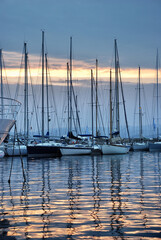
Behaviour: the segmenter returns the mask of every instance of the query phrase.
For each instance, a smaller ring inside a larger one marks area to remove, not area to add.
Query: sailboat
[[[140,85],[140,65],[139,68],[139,75],[138,73],[139,77],[138,76],[139,82],[138,81],[139,90],[139,133],[140,141],[138,142],[134,142],[132,146],[133,150],[148,150],[149,148],[149,143],[148,143],[144,141],[143,142],[142,126],[142,113],[141,100]]]
[[[119,62],[117,46],[117,43],[115,38],[115,99],[116,104],[115,111],[115,117],[116,129],[115,133],[112,133],[113,127],[112,110],[113,112],[112,99],[112,72],[110,69],[110,137],[109,141],[101,146],[102,154],[125,154],[129,152],[129,147],[126,146],[121,143],[120,142],[121,138],[120,137],[120,131],[119,112],[119,80],[118,82],[119,76],[119,67],[120,69]],[[125,115],[125,120],[127,120],[126,116]],[[116,137],[113,136],[116,135]],[[128,128],[127,129],[128,131]],[[129,135],[129,132],[128,133]]]
[[[158,51],[157,49],[156,65],[156,85],[157,89],[156,98],[157,114],[157,124],[156,128],[157,132],[156,134],[157,134],[156,138],[157,136],[157,141],[155,142],[150,142],[149,145],[149,151],[155,152],[153,151],[160,152],[161,152],[161,141],[159,141],[159,81],[158,77],[159,67],[159,60]]]
[[[72,81],[72,37],[70,37],[70,68],[68,64],[67,67],[67,81],[68,99],[68,134],[70,139],[72,140],[73,136],[74,138],[72,131],[72,123],[73,113],[72,100],[73,100],[72,96],[74,95],[74,91]],[[62,144],[60,147],[60,151],[63,156],[66,155],[87,155],[91,153],[91,147],[82,143],[81,144],[81,139],[77,138],[78,142],[77,144],[75,141],[70,141],[74,143],[70,144]],[[68,75],[68,71],[69,73],[69,78]],[[76,112],[78,112],[77,110],[76,108]],[[76,107],[77,109],[77,106]]]
[[[28,144],[27,147],[28,156],[29,158],[46,157],[59,157],[61,156],[60,147],[58,146],[62,145],[53,141],[51,142],[45,142],[44,127],[44,55],[45,57],[44,50],[44,31],[42,31],[42,130],[41,143],[36,143]]]
[[[91,144],[92,148],[91,150],[91,154],[94,155],[98,155],[102,154],[101,148],[99,144],[98,145],[95,139],[97,138],[94,138],[94,120],[93,122],[94,117],[93,104],[94,106],[93,101],[94,103],[93,98],[93,90],[94,82],[93,71],[91,68],[91,119],[92,127]],[[97,107],[98,103],[97,88],[97,73],[98,61],[96,58],[96,137],[98,137],[97,124]]]

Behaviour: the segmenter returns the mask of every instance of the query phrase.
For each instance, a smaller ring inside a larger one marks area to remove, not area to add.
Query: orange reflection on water
[[[140,239],[144,238],[148,239],[148,233],[155,239],[161,228],[160,210],[160,194],[154,186],[159,186],[160,182],[159,178],[156,178],[155,171],[159,170],[154,163],[149,161],[149,155],[137,153],[133,153],[125,156],[101,156],[93,157],[89,156],[83,157],[73,157],[57,159],[30,161],[26,161],[27,169],[27,181],[22,187],[22,184],[15,185],[16,175],[12,175],[11,187],[9,193],[6,179],[9,169],[7,166],[2,172],[3,166],[0,161],[0,172],[3,177],[3,182],[0,178],[2,188],[1,203],[4,211],[9,214],[3,216],[10,220],[11,227],[9,227],[8,236],[14,235],[19,239],[25,239],[25,236],[40,239],[44,238],[75,239]],[[18,168],[14,170],[18,175],[22,171]]]

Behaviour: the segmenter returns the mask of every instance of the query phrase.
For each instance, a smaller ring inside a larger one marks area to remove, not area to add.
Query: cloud
[[[21,82],[23,83],[24,73],[24,64],[20,64],[23,58],[21,54],[17,52],[13,52],[3,51],[3,58],[5,63],[6,73],[9,83],[16,83],[20,77],[22,78]],[[48,59],[49,69],[48,73],[52,83],[60,85],[62,84],[66,84],[67,74],[67,62],[69,62],[69,59],[63,58],[57,58],[49,57]],[[91,69],[93,69],[94,77],[96,73],[95,60],[89,62],[91,63],[80,60],[73,59],[73,67],[72,76],[73,80],[79,80],[79,84],[83,86],[84,80],[90,82],[91,76]],[[41,67],[41,57],[34,54],[28,54],[29,64],[29,78],[32,78],[33,83],[41,83],[41,78],[42,74]],[[130,82],[136,83],[138,80],[138,68],[121,68],[121,74],[123,82]],[[141,71],[141,81],[144,83],[154,83],[156,74],[154,69],[150,69],[142,68]],[[109,81],[110,67],[103,67],[98,65],[98,76],[100,84]],[[114,82],[114,69],[112,69],[112,77]]]
[[[32,1],[12,0],[1,1],[0,17],[1,31],[0,47],[8,51],[21,51],[22,41],[28,41],[31,54],[39,54],[41,47],[41,29],[45,29],[45,36],[46,44],[52,57],[61,58],[66,58],[69,54],[69,38],[73,35],[73,43],[74,55],[78,58],[88,62],[97,57],[102,65],[106,66],[109,61],[111,61],[113,49],[113,43],[114,37],[118,39],[119,50],[122,67],[135,67],[139,64],[145,68],[152,68],[156,47],[161,48],[161,35],[158,30],[161,24],[160,11],[161,1],[144,0],[140,1],[138,6],[138,1],[120,0],[109,1],[105,0],[76,0],[69,0],[71,1],[61,0],[57,1],[53,0],[36,0]]]

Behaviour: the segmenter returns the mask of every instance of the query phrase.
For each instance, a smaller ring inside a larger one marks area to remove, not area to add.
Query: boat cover
[[[4,141],[9,132],[15,123],[15,120],[5,119],[0,119],[0,144]]]

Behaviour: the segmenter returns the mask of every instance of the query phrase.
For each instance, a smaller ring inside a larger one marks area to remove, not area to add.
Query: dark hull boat
[[[161,142],[155,142],[153,143],[149,143],[149,151],[154,152],[161,152]]]
[[[27,148],[28,156],[29,158],[50,157],[61,157],[62,155],[60,149],[60,147],[49,143],[42,143],[35,145],[36,144],[30,145],[28,145]]]

